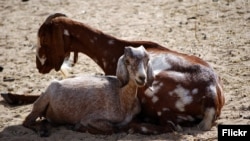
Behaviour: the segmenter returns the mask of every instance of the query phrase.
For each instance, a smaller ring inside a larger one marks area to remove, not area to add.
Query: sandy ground
[[[35,61],[36,34],[39,27],[48,15],[57,12],[61,12],[76,20],[81,21],[112,35],[123,39],[136,40],[150,40],[161,44],[171,49],[184,53],[196,55],[209,62],[223,79],[226,103],[222,111],[222,116],[217,122],[223,124],[250,124],[250,0],[181,0],[155,0],[151,1],[143,0],[93,0],[89,1],[79,0],[30,0],[26,2],[19,0],[0,0],[0,65],[5,68],[0,74],[0,92],[9,92],[21,94],[40,94],[53,79],[62,79],[61,73],[53,71],[49,74],[45,75],[39,74],[36,68]],[[215,126],[209,131],[203,132],[193,128],[188,128],[181,132],[169,133],[160,135],[150,136],[135,134],[128,134],[122,133],[109,136],[95,135],[74,132],[63,127],[53,128],[52,135],[48,138],[41,138],[31,130],[24,128],[21,124],[27,114],[31,111],[32,105],[16,106],[10,106],[0,97],[0,140],[16,141],[19,140],[54,140],[52,141],[63,140],[217,140],[217,127]],[[97,67],[95,63],[83,54],[81,54],[78,62],[71,72],[72,75],[102,73],[101,69]]]

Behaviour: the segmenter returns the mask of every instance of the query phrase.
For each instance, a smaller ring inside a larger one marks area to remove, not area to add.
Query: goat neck
[[[80,52],[85,54],[91,58],[104,70],[105,74],[110,75],[115,75],[116,65],[113,65],[117,63],[118,59],[123,53],[124,47],[122,41],[106,34],[98,30],[92,28],[83,23],[77,22],[65,17],[61,17],[61,18],[54,19],[55,24],[57,25],[61,25],[62,29],[66,33],[65,38],[64,37],[66,43],[67,42],[65,47],[68,52]],[[111,63],[108,62],[113,62]]]
[[[137,90],[138,88],[134,81],[135,80],[130,79],[128,83],[124,86],[121,89],[120,95],[120,99],[121,107],[124,108],[120,110],[124,111],[123,113],[131,114],[134,113],[133,116],[134,114],[139,112],[138,106],[137,106],[139,103],[137,96]]]
[[[139,47],[139,46],[143,45],[146,49],[160,51],[162,50],[169,51],[169,50],[159,45],[159,44],[147,41],[128,41],[119,39],[107,34],[106,34],[99,30],[93,28],[83,23],[72,20],[66,17],[62,17],[53,19],[54,25],[59,26],[64,34],[65,50],[70,53],[71,51],[76,53],[80,52],[85,54],[91,58],[102,68],[106,75],[115,75],[116,65],[120,56],[124,53],[124,48],[127,46]]]

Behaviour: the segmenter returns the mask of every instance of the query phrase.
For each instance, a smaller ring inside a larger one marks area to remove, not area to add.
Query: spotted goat
[[[153,72],[155,76],[153,83],[151,87],[146,86],[138,89],[138,96],[141,106],[141,111],[137,118],[144,126],[143,130],[135,129],[134,131],[146,134],[157,134],[171,131],[168,127],[173,126],[197,126],[202,130],[209,130],[213,125],[220,115],[225,101],[223,91],[222,81],[210,65],[205,61],[195,56],[181,53],[171,50],[156,43],[148,41],[130,41],[119,39],[104,33],[85,24],[71,19],[60,13],[56,13],[48,17],[41,26],[38,32],[38,43],[36,61],[37,69],[43,74],[48,73],[53,69],[59,71],[64,61],[69,58],[70,52],[74,52],[74,62],[76,62],[78,52],[84,53],[94,60],[103,70],[106,75],[114,75],[119,57],[123,54],[125,46],[131,46],[135,47],[144,46],[149,54],[152,65]],[[155,128],[146,125],[153,124]],[[18,97],[14,100],[18,101]]]
[[[143,46],[137,48],[127,47],[125,48],[124,55],[119,58],[116,76],[84,76],[66,79],[59,81],[55,81],[50,84],[46,90],[35,102],[31,113],[28,115],[23,124],[26,127],[33,129],[37,126],[35,122],[38,117],[44,117],[50,122],[58,124],[71,124],[75,125],[75,129],[79,131],[86,132],[86,131],[95,134],[109,134],[116,132],[116,128],[121,128],[127,125],[140,110],[140,104],[137,95],[137,91],[138,87],[142,87],[145,85],[151,85],[153,78],[153,74],[148,55]],[[42,131],[39,133],[46,133],[48,132]]]

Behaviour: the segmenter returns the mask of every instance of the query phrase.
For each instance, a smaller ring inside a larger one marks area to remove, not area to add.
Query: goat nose
[[[141,82],[145,82],[146,77],[144,76],[139,76],[139,78]]]

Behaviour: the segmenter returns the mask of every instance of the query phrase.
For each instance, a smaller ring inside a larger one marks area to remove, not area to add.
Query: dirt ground
[[[53,71],[45,75],[39,74],[36,68],[35,59],[36,35],[39,27],[48,15],[56,12],[60,12],[65,14],[71,18],[88,24],[107,33],[122,39],[135,40],[148,40],[156,42],[177,51],[198,56],[210,63],[223,80],[226,103],[223,108],[221,116],[217,123],[224,124],[250,124],[250,0],[156,0],[149,1],[145,0],[77,0],[30,0],[23,2],[20,0],[0,0],[0,65],[4,68],[0,75],[0,92],[10,92],[20,94],[40,94],[53,79],[62,79],[61,73]],[[80,133],[69,130],[64,127],[53,128],[52,135],[47,138],[40,138],[37,134],[30,130],[20,125],[31,109],[33,105],[13,106],[9,106],[0,96],[0,140],[16,141],[20,140],[24,141],[39,140],[55,141],[60,140],[148,140],[217,140],[217,127],[215,126],[209,131],[200,131],[195,128],[187,128],[181,132],[168,133],[160,135],[149,136],[136,134],[128,134],[122,133],[109,136],[97,135],[93,135],[86,133]],[[70,72],[71,75],[102,73],[101,69],[91,60],[83,54],[80,54],[79,62],[74,66]]]

